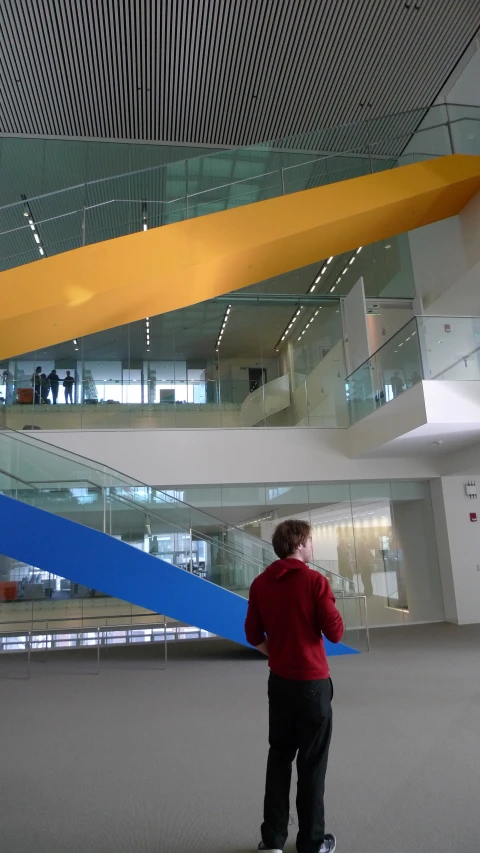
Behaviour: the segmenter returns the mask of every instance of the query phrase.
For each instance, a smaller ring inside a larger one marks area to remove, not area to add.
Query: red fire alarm
[[[477,520],[477,516],[476,512],[471,512],[470,515],[470,521],[472,522],[476,522]]]

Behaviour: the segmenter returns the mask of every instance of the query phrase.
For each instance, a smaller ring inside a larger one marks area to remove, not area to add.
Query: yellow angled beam
[[[453,155],[300,192],[95,244],[0,273],[0,358],[5,358],[203,301],[323,259],[457,214],[480,188],[480,156]]]

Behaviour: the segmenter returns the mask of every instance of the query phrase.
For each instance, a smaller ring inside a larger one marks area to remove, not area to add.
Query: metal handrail
[[[399,328],[391,338],[375,351],[369,355],[367,359],[355,368],[356,369],[346,376],[345,381],[348,382],[357,372],[363,368],[371,366],[370,362],[378,353],[386,347],[391,345],[393,340],[405,330],[407,326],[413,323],[418,331],[418,318],[416,314],[408,320],[404,325]]]
[[[67,626],[58,632],[82,631],[87,632],[92,629],[99,633],[102,627],[105,631],[109,629],[113,631],[117,630],[152,629],[160,625],[164,630],[164,640],[166,644],[166,632],[169,625],[178,628],[193,627],[177,620],[169,620],[164,614],[161,622],[140,623],[136,625],[132,621],[122,624],[108,625],[108,619],[141,618],[148,616],[161,616],[151,611],[144,614],[120,614],[108,616],[103,615],[88,617],[93,621],[105,621],[105,626],[84,625],[84,616],[42,619],[16,620],[13,624],[18,625],[34,625],[40,623],[45,623],[45,629],[37,628],[40,635],[49,634],[53,635],[54,631],[49,631],[47,626],[57,622],[83,622],[80,628]],[[368,613],[366,595],[357,593],[351,596],[336,595],[337,600],[348,601],[355,599],[363,600],[365,616],[365,626],[361,625],[351,628],[345,625],[345,630],[366,630],[367,650],[370,651],[370,632],[368,620]],[[18,635],[18,629],[6,630],[2,631],[1,627],[12,623],[0,620],[0,638]],[[31,628],[29,632],[30,642],[35,630]]]
[[[0,432],[5,434],[12,440],[32,446],[58,457],[72,461],[81,464],[94,471],[98,471],[93,461],[78,454],[68,451],[64,451],[65,455],[58,451],[62,450],[40,439],[28,437],[0,425]],[[207,519],[211,519],[215,524],[219,524],[222,529],[236,531],[244,538],[248,541],[260,547],[265,547],[272,548],[271,543],[248,535],[240,528],[234,525],[229,525],[212,515],[196,508],[186,502],[174,499],[173,503],[183,506],[194,512],[199,512]],[[148,486],[144,483],[128,477],[113,469],[108,466],[100,465],[101,468],[105,469],[115,477],[121,480],[124,476],[127,482],[118,484],[107,488],[145,488],[149,489],[153,492],[170,497],[167,492]],[[332,578],[337,578],[341,581],[350,583],[349,579],[345,578],[338,574],[325,569],[324,571],[328,572]],[[146,515],[150,514],[153,515],[158,511],[142,508],[132,500],[133,505],[137,510],[142,509]],[[130,498],[116,495],[114,498],[130,502]],[[106,488],[99,485],[93,487],[97,489]],[[219,547],[226,547],[222,543],[218,543]],[[82,478],[82,482],[85,482],[87,478]],[[10,475],[14,480],[16,475]],[[160,514],[159,513],[160,520],[164,520]],[[133,482],[128,482],[130,478]],[[321,569],[321,567],[314,567]]]
[[[18,625],[44,623],[47,625],[57,622],[82,622],[82,628],[90,626],[84,626],[84,620],[89,617],[93,621],[122,618],[142,618],[145,616],[157,616],[161,615],[152,611],[144,614],[120,614],[107,616],[103,615],[88,617],[83,616],[71,617],[67,616],[44,619],[39,619],[11,620],[0,620],[0,626],[12,624]],[[108,626],[106,623],[106,627],[133,627],[133,622],[124,625],[116,626]],[[0,631],[0,636],[9,633],[14,633],[14,631]]]
[[[108,631],[108,629],[121,631],[126,630],[135,630],[133,624],[110,626],[107,624],[104,626],[87,626],[59,629],[62,633],[77,633],[77,640],[80,633],[87,633],[91,632],[96,633],[97,640],[95,648],[97,653],[96,656],[97,664],[96,675],[100,674],[100,652],[102,645],[102,641],[103,633]],[[53,637],[55,632],[48,632],[48,623],[54,621],[67,621],[59,619],[57,620],[35,620],[35,622],[44,621],[46,625],[45,629],[40,629],[36,632],[33,628],[28,631],[26,635],[28,638],[25,643],[28,665],[28,677],[30,680],[31,674],[31,663],[32,643],[36,634],[40,636],[45,636],[45,646],[43,650],[46,654],[49,650],[47,644],[48,640],[48,636]],[[167,619],[164,615],[161,625],[163,632],[164,660],[166,670],[168,658],[167,633]],[[0,632],[0,638],[14,636],[16,632]],[[13,654],[14,650],[8,650],[0,653],[1,654]],[[63,651],[67,649],[55,648],[55,651]],[[108,643],[104,641],[103,646],[108,648]],[[71,651],[75,647],[69,646],[67,650]],[[154,626],[145,625],[145,630]],[[114,647],[118,648],[120,644],[116,643]],[[43,651],[38,648],[34,651]],[[80,648],[87,648],[87,646],[81,646]],[[30,624],[34,625],[34,619]],[[78,619],[69,621],[78,621]]]
[[[30,203],[43,198],[47,198],[64,193],[99,184],[124,178],[133,178],[138,175],[170,168],[173,163],[166,163],[130,172],[123,173],[106,178],[100,178],[87,181],[65,188],[29,197],[26,201]],[[434,107],[443,105],[431,105],[411,110],[407,110],[375,117],[359,122],[354,122],[336,125],[295,135],[293,139],[310,135],[324,133],[333,133],[345,128],[366,127],[387,118],[393,118],[411,114],[412,116],[418,114],[421,122],[421,113],[425,114]],[[374,142],[367,142],[362,148],[378,145],[399,139],[413,136],[417,132],[421,132],[461,122],[466,120],[475,121],[480,119],[480,109],[478,119],[472,116],[459,117],[452,119],[448,117],[443,121],[430,125],[426,128],[417,128],[409,133],[386,137]],[[196,157],[173,161],[174,165],[237,152],[245,150],[264,150],[267,154],[278,150],[267,147],[274,144],[274,141],[248,146],[240,146],[232,148],[220,148],[208,154],[203,154]],[[0,211],[19,206],[24,206],[25,202],[21,201],[0,206]],[[337,152],[332,152],[326,156],[337,156],[352,153],[359,149],[354,149]],[[461,106],[465,108],[474,108],[474,105],[454,105],[449,106]],[[289,148],[285,149],[278,149],[292,152],[300,149]],[[198,195],[187,193],[188,197]],[[282,142],[288,138],[283,137],[279,142]]]

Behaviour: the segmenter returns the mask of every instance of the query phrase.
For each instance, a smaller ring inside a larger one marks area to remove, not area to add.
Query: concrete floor
[[[126,851],[173,853],[244,853],[258,844],[267,743],[266,662],[253,653],[217,640],[172,645],[168,670],[162,671],[158,649],[109,650],[96,677],[93,653],[69,652],[32,664],[32,678],[27,682],[25,659],[0,658],[1,710],[0,748],[1,764],[0,848],[11,853],[120,853]],[[330,664],[335,685],[334,732],[327,788],[328,829],[337,833],[339,851],[391,853],[410,849],[430,853],[458,848],[478,851],[480,835],[480,626],[463,628],[443,624],[374,630],[371,654],[333,658]],[[294,829],[285,851],[294,850]]]

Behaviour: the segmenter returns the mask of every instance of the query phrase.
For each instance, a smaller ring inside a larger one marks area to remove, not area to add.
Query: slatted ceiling
[[[5,0],[0,5],[0,131],[11,133],[159,140],[222,145],[243,145],[345,123],[431,104],[480,26],[480,5],[477,0],[421,0],[408,6],[404,2],[352,0],[246,0],[229,3],[222,0],[103,0],[88,5],[82,0],[32,0],[28,3]]]

